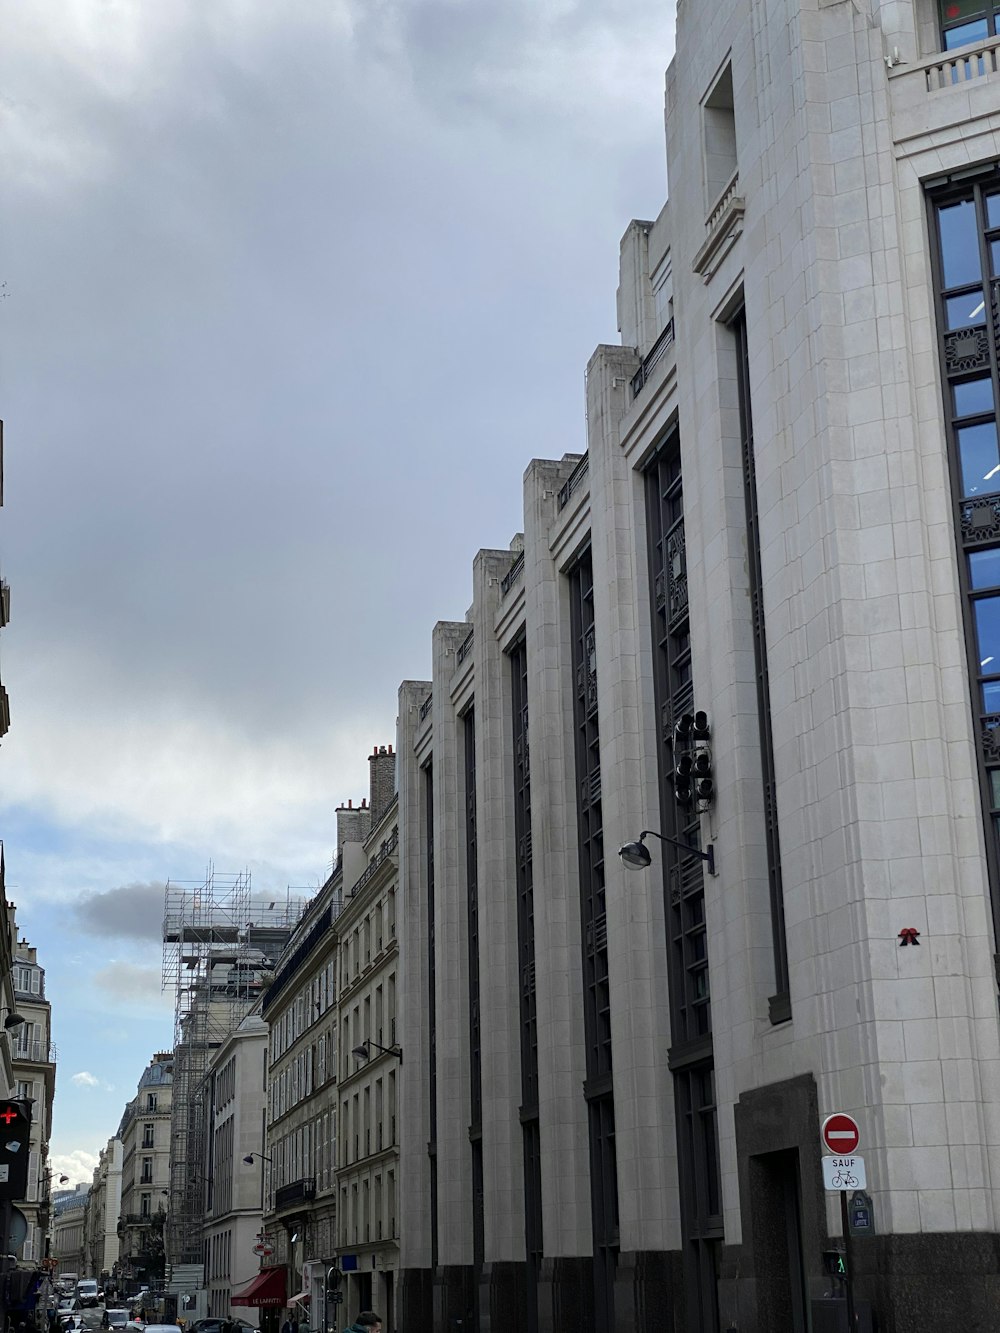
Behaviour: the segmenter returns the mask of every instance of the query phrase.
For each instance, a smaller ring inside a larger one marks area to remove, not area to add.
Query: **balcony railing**
[[[666,350],[674,341],[674,327],[672,319],[666,325],[643,360],[638,370],[631,380],[632,398],[637,397],[642,390],[652,371],[662,358]]]
[[[298,1203],[314,1199],[316,1190],[315,1178],[305,1178],[283,1186],[275,1191],[274,1200],[275,1210],[281,1210]]]
[[[425,719],[431,710],[433,699],[433,694],[431,692],[420,706],[418,715],[420,722]]]
[[[925,73],[926,87],[929,92],[980,79],[998,71],[998,39],[994,39],[952,52],[942,53],[920,63]]]
[[[397,826],[392,832],[390,836],[382,845],[366,869],[346,896],[350,898],[356,896],[373,877],[384,863],[388,859],[395,853],[398,847],[399,838]]]
[[[560,510],[564,508],[589,472],[589,454],[585,453],[578,462],[567,480],[560,489],[558,496],[558,506]],[[635,393],[635,380],[633,380],[633,396]]]
[[[34,1063],[43,1063],[56,1064],[57,1050],[55,1044],[41,1041],[27,1041],[17,1043],[13,1048],[12,1061],[28,1061]]]
[[[506,597],[513,585],[523,575],[525,556],[523,549],[514,558],[509,569],[500,582],[501,598]]]

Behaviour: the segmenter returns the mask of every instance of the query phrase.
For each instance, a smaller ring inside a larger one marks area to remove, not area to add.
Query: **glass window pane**
[[[990,242],[991,267],[991,271],[994,276],[1000,275],[1000,240],[994,240]]]
[[[966,23],[963,23],[945,30],[945,49],[952,50],[974,43],[985,41],[988,36],[987,20],[983,18]]]
[[[981,277],[975,204],[971,199],[938,208],[938,213],[944,286],[949,288],[977,282]]]
[[[1000,770],[994,769],[989,772],[991,799],[991,805],[995,808],[1000,808]]]
[[[991,377],[986,376],[953,385],[955,415],[960,417],[976,415],[994,411],[994,397]]]
[[[977,590],[1000,586],[1000,546],[988,549],[972,552],[968,555],[970,587]]]
[[[1000,596],[977,599],[973,604],[976,627],[980,670],[988,674],[1000,669]]]
[[[949,23],[985,15],[987,7],[983,0],[941,0],[941,6],[942,22]]]
[[[959,456],[962,476],[963,495],[972,496],[1000,491],[1000,455],[998,451],[996,425],[995,421],[978,425],[959,428],[957,432]]]
[[[988,226],[1000,226],[1000,191],[986,196],[986,207]]]
[[[951,330],[985,325],[986,321],[985,305],[981,287],[963,295],[947,298],[945,303],[946,311],[947,328]]]
[[[990,681],[982,685],[983,708],[986,713],[1000,714],[1000,681]]]

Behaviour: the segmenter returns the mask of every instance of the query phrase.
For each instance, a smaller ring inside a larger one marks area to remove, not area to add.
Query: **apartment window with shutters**
[[[16,1086],[17,1088],[16,1095],[18,1099],[30,1099],[34,1097],[34,1085],[32,1081],[18,1081]]]
[[[155,1128],[152,1123],[146,1123],[143,1127],[143,1131],[142,1148],[150,1148],[154,1146],[154,1134]]]

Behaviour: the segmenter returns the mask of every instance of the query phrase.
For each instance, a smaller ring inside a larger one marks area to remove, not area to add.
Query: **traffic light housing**
[[[28,1192],[28,1176],[30,1149],[31,1107],[30,1102],[9,1099],[0,1101],[0,1200],[24,1200]]]
[[[676,804],[683,809],[689,809],[697,802],[699,812],[706,812],[714,798],[715,791],[711,749],[709,743],[711,731],[708,715],[703,709],[681,714],[674,723],[672,735],[673,763],[672,780]]]
[[[688,808],[692,805],[694,797],[693,779],[693,758],[690,751],[682,750],[676,755],[673,779],[675,798],[677,804],[683,808]]]
[[[843,1252],[838,1250],[824,1250],[823,1255],[823,1265],[824,1271],[829,1277],[845,1278],[847,1274],[846,1258]]]

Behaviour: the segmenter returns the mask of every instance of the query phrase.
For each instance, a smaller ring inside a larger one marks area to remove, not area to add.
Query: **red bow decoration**
[[[904,947],[908,945],[914,945],[919,946],[920,942],[918,938],[920,931],[915,928],[910,927],[899,930],[900,947]]]

